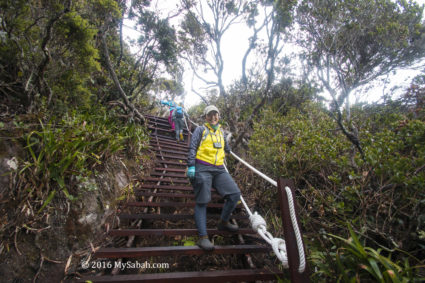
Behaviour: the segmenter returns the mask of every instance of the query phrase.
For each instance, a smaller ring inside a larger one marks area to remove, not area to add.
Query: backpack
[[[175,111],[176,111],[175,117],[178,118],[183,118],[183,111],[182,107],[178,106],[177,106]]]

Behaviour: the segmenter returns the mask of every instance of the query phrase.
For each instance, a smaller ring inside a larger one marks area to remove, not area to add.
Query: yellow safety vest
[[[218,166],[223,165],[225,155],[224,150],[225,142],[223,133],[220,128],[221,126],[220,124],[215,132],[210,125],[206,122],[205,128],[202,134],[202,139],[198,148],[196,156],[196,159],[206,162],[210,164]],[[214,146],[215,142],[221,145],[220,149]]]

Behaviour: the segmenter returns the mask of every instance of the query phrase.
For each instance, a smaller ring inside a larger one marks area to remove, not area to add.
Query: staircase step
[[[171,141],[167,141],[159,140],[158,142],[152,139],[150,141],[151,146],[155,146],[166,147],[175,149],[179,149],[188,151],[189,150],[189,146],[184,142],[177,143],[175,140]]]
[[[185,203],[181,202],[139,202],[135,201],[137,202],[128,202],[123,205],[129,206],[146,207],[195,207],[196,203],[194,202]],[[223,207],[224,203],[209,203],[208,202],[207,207],[215,208],[219,208]],[[242,206],[237,204],[236,208],[240,208]]]
[[[179,146],[179,144],[171,143],[173,142],[167,143],[161,142],[160,144],[152,142],[151,143],[150,145],[152,149],[158,149],[159,147],[165,150],[178,150],[183,153],[187,155],[189,151],[189,148],[184,146]],[[179,143],[184,143],[182,142],[181,142]]]
[[[176,246],[154,247],[123,248],[102,248],[96,251],[94,255],[95,258],[122,258],[120,257],[129,258],[141,257],[162,256],[191,255],[216,254],[235,254],[258,253],[262,253],[269,252],[271,248],[269,246],[251,245],[230,245],[226,246],[215,246],[214,251],[205,251],[196,246]]]
[[[139,197],[148,197],[152,196],[155,197],[174,198],[191,198],[191,199],[195,198],[195,195],[191,193],[153,193],[141,191],[136,191],[134,194]],[[214,200],[222,199],[222,197],[221,196],[217,194],[213,194],[211,197],[213,201]]]
[[[156,163],[161,164],[174,165],[179,166],[183,166],[187,167],[187,162],[170,161],[162,160],[157,160]]]
[[[154,176],[159,176],[175,178],[183,178],[187,180],[188,180],[187,176],[186,176],[183,174],[177,174],[165,173],[154,171],[153,171],[149,173],[151,174],[149,175]]]
[[[162,155],[157,153],[156,156],[160,158],[163,157],[167,159],[176,159],[180,160],[185,161],[187,160],[187,156],[182,155],[178,156],[180,155]]]
[[[179,155],[183,155],[187,157],[188,153],[187,151],[182,151],[170,150],[161,148],[161,149],[157,147],[155,147],[153,148],[155,152],[171,153]]]
[[[146,177],[144,178],[139,180],[139,181],[144,182],[157,182],[172,183],[181,183],[190,185],[190,183],[186,177],[186,179],[182,179],[164,178],[158,178],[150,177]]]
[[[163,219],[170,220],[183,220],[188,219],[193,220],[195,215],[191,214],[121,214],[120,213],[119,218],[123,220],[126,219],[136,219],[157,220]],[[238,215],[232,215],[231,219],[232,218],[236,220],[247,220],[250,218],[246,215],[236,214]],[[209,212],[208,217],[210,219],[218,219],[222,216],[219,214],[210,214]]]
[[[175,141],[175,137],[173,136],[172,131],[168,130],[166,131],[170,133],[169,135],[161,134],[157,134],[159,133],[155,134],[151,133],[150,136],[155,139],[159,139],[170,142],[171,141]],[[161,131],[159,128],[158,131]]]
[[[184,283],[196,283],[200,282],[205,283],[230,282],[253,282],[257,280],[260,281],[277,281],[278,278],[284,277],[283,272],[278,269],[269,270],[269,269],[233,269],[229,270],[205,271],[183,272],[157,273],[148,273],[129,275],[101,276],[95,276],[85,277],[83,282],[86,280],[94,283],[97,282],[106,282],[110,283],[115,282],[117,283],[122,282],[161,282]]]
[[[117,229],[109,231],[109,235],[114,236],[173,236],[179,236],[177,235],[185,236],[189,236],[198,235],[197,229]],[[216,229],[207,229],[208,235],[220,235],[243,234],[257,234],[254,230],[250,228],[241,228],[236,232],[220,231]]]
[[[174,190],[178,190],[189,191],[193,191],[193,190],[192,186],[187,186],[169,185],[165,185],[147,184],[143,184],[139,186],[136,188],[145,189],[155,189]]]
[[[157,167],[155,168],[154,169],[154,170],[159,171],[175,172],[177,172],[186,173],[187,169],[173,168]]]

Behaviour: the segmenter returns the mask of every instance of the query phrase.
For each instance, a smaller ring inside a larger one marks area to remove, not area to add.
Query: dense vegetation
[[[302,104],[298,108],[293,108],[285,115],[270,109],[265,110],[262,117],[255,124],[250,143],[250,152],[265,171],[272,175],[294,178],[299,190],[299,200],[303,205],[303,224],[307,232],[307,240],[313,265],[323,267],[315,276],[317,280],[321,278],[343,279],[348,282],[353,278],[383,280],[388,280],[392,278],[413,280],[423,263],[424,229],[424,180],[425,122],[423,118],[423,110],[415,105],[406,105],[400,100],[388,102],[384,105],[355,105],[352,110],[353,122],[359,130],[364,156],[353,154],[353,148],[329,116],[326,109],[315,102],[309,101]],[[351,235],[349,240],[340,240],[350,236],[340,232],[348,229],[349,224],[356,233]],[[264,139],[265,135],[274,137],[269,139]],[[418,117],[415,111],[422,112]],[[356,241],[355,234],[361,239]]]
[[[352,1],[305,0],[301,1],[252,1],[238,0],[180,1],[177,10],[164,17],[149,0],[29,1],[0,0],[0,159],[11,164],[7,169],[2,164],[0,196],[0,255],[12,258],[15,249],[19,255],[19,239],[24,237],[22,231],[37,236],[50,219],[85,206],[84,199],[90,194],[105,195],[105,189],[94,180],[113,164],[139,173],[148,163],[147,147],[149,139],[143,116],[157,110],[155,101],[161,98],[177,99],[184,93],[183,72],[192,71],[194,78],[206,84],[207,91],[193,90],[204,102],[190,109],[193,119],[199,118],[205,104],[215,103],[222,110],[222,123],[233,134],[232,148],[270,176],[283,176],[295,180],[313,281],[368,281],[395,282],[418,281],[424,277],[425,219],[425,76],[419,75],[399,98],[389,89],[379,104],[352,103],[353,93],[394,70],[421,62],[425,55],[425,30],[422,7],[411,1],[370,0]],[[223,82],[224,61],[222,51],[223,37],[235,23],[244,24],[252,31],[249,43],[244,49],[241,78],[228,87]],[[238,182],[247,184],[248,198],[255,199],[259,206],[269,208],[265,213],[276,231],[281,231],[274,194],[261,187],[258,180],[245,170],[234,172]],[[124,18],[133,20],[140,37],[132,42],[123,42]],[[298,55],[285,56],[293,47],[295,43],[301,50]],[[293,69],[300,61],[303,68],[299,74]],[[79,237],[82,246],[88,246],[88,238]],[[41,252],[31,260],[45,260]]]

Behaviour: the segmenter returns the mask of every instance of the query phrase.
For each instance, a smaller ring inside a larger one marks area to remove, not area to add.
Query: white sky
[[[232,26],[224,35],[222,41],[222,51],[224,62],[223,82],[225,86],[231,85],[233,81],[241,78],[242,59],[248,45],[248,39],[252,32],[244,25],[238,26]],[[377,82],[374,83],[375,86],[361,95],[357,94],[351,99],[354,103],[355,100],[373,102],[379,100],[384,91],[389,91],[392,87],[396,85],[408,87],[413,77],[421,71],[419,70],[414,71],[410,70],[398,71],[397,74],[389,76],[387,79],[388,84],[384,85]],[[189,66],[186,66],[183,81],[186,93],[184,101],[184,106],[188,108],[201,102],[200,98],[195,94],[191,90],[192,72]],[[174,9],[179,0],[159,0],[153,1],[161,11],[164,11],[163,16],[165,17],[170,9]],[[125,26],[123,30],[125,35],[133,38],[138,36],[138,34]],[[205,85],[195,78],[194,86],[202,94],[202,89]],[[179,20],[176,18],[170,22],[176,26]],[[425,0],[417,0],[416,3],[425,4]],[[132,27],[132,23],[124,22],[127,26]],[[249,58],[253,58],[254,54],[252,52]],[[177,102],[181,102],[177,98]]]

